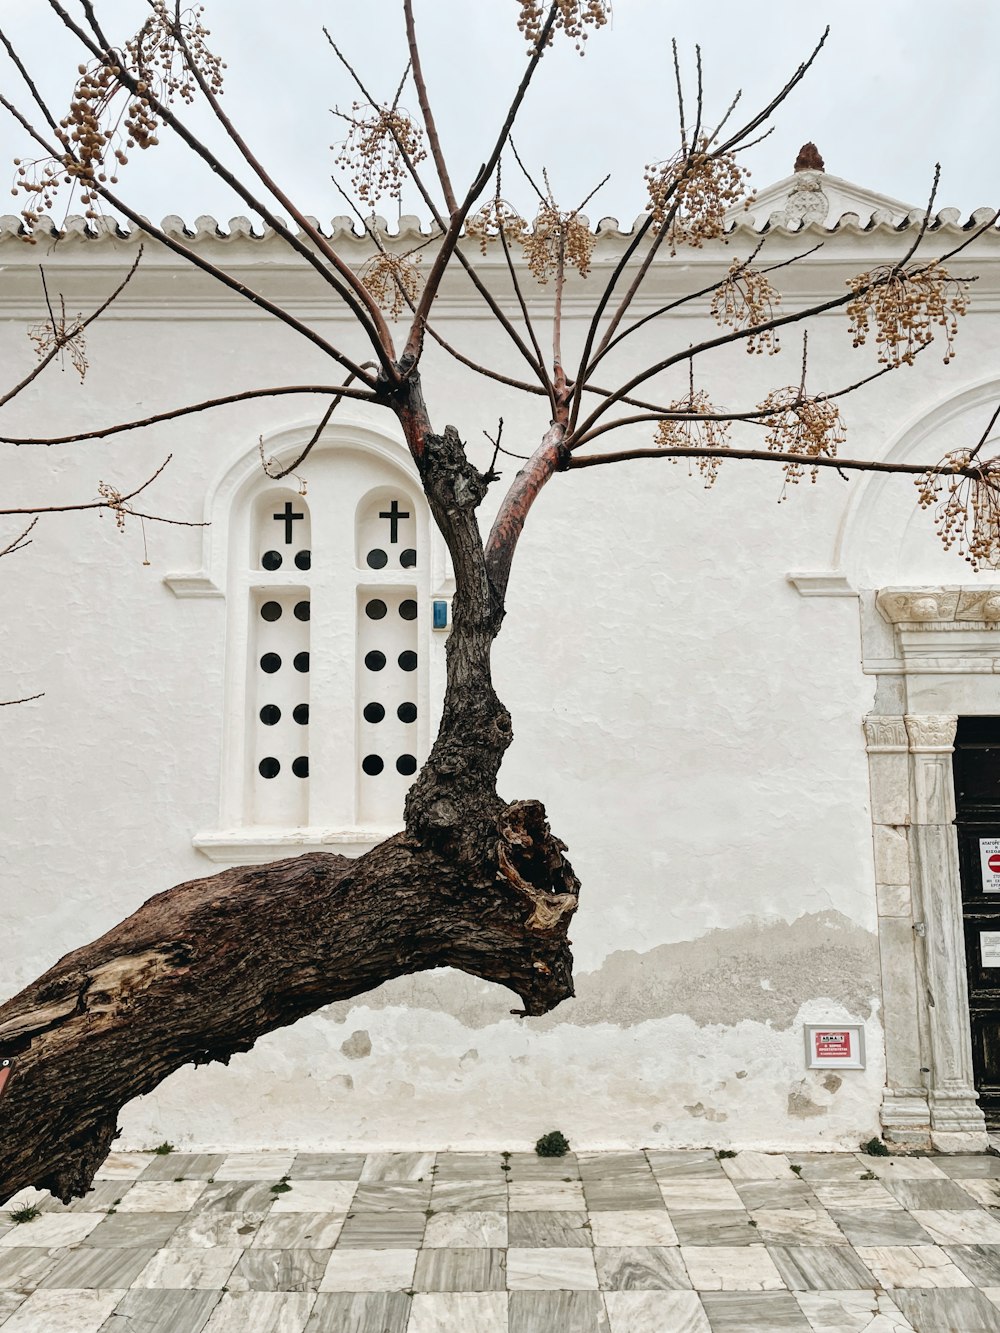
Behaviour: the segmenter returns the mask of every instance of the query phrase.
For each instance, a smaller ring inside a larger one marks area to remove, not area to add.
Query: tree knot
[[[548,931],[562,925],[578,906],[579,882],[564,854],[567,846],[551,834],[543,805],[537,801],[521,801],[508,804],[500,818],[497,848],[498,878],[528,900],[533,908],[525,924],[531,930]]]

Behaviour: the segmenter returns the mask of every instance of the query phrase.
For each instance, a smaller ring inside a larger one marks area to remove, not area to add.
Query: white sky
[[[1000,48],[1000,7],[981,0],[841,0],[835,5],[802,4],[802,0],[707,0],[681,6],[664,0],[615,0],[613,25],[592,36],[583,60],[564,44],[546,57],[514,138],[533,170],[547,166],[559,202],[575,205],[609,171],[613,177],[587,210],[592,220],[609,214],[629,223],[642,207],[641,166],[675,151],[676,137],[669,40],[676,35],[690,70],[695,42],[703,44],[708,114],[719,114],[740,86],[748,115],[785,81],[830,20],[832,35],[814,70],[778,115],[773,135],[747,157],[758,188],[788,174],[801,142],[815,140],[830,172],[914,205],[924,205],[936,159],[944,167],[938,205],[970,210],[1000,203],[1000,84],[993,59]],[[328,108],[351,103],[353,92],[320,31],[324,22],[378,96],[391,99],[405,62],[396,0],[205,0],[212,44],[229,64],[226,105],[264,162],[307,210],[325,220],[347,210],[330,183],[331,144],[343,134]],[[416,0],[426,75],[457,185],[480,163],[524,60],[514,0]],[[222,220],[247,210],[212,175],[165,146],[130,164],[120,188],[149,216],[213,214]],[[61,37],[45,0],[0,0],[0,19],[62,114],[80,56]],[[143,19],[145,0],[96,0],[97,11],[114,41],[122,41]],[[0,119],[0,166],[27,148],[20,128]],[[510,169],[504,190],[523,207],[530,207],[529,195]],[[0,64],[0,85],[25,105],[10,65]],[[415,110],[415,98],[407,91],[402,102]]]

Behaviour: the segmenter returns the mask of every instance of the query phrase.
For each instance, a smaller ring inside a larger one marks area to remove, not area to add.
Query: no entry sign
[[[983,892],[988,894],[1000,893],[1000,837],[979,838]]]

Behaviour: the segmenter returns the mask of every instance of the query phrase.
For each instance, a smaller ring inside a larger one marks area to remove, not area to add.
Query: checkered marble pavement
[[[1000,1333],[1000,1156],[870,1158],[854,1154],[778,1154],[651,1150],[575,1154],[552,1160],[525,1153],[408,1153],[112,1154],[87,1197],[64,1207],[45,1194],[27,1190],[0,1209],[0,1327],[3,1333],[748,1333],[986,1333]],[[28,1202],[41,1210],[32,1220],[14,1224],[8,1212]]]

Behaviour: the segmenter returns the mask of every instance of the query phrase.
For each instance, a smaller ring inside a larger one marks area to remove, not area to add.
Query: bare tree
[[[318,348],[334,369],[329,383],[263,387],[60,438],[0,440],[24,444],[96,439],[250,399],[281,395],[319,396],[327,401],[308,446],[279,476],[300,465],[344,399],[380,406],[400,422],[433,516],[452,556],[456,582],[442,719],[437,738],[406,799],[405,829],[358,860],[318,853],[185,883],[158,895],[106,935],[68,955],[0,1010],[1,1196],[30,1183],[68,1199],[85,1191],[113,1141],[119,1108],[184,1064],[220,1060],[332,1000],[351,998],[395,976],[448,965],[512,989],[527,1015],[541,1015],[574,993],[567,927],[578,905],[579,883],[539,801],[500,799],[495,781],[513,729],[491,680],[490,651],[502,624],[512,559],[535,498],[556,475],[635,458],[691,458],[710,483],[725,458],[776,463],[791,484],[824,468],[914,472],[924,504],[941,504],[945,536],[963,532],[970,560],[993,563],[998,556],[997,461],[980,457],[984,437],[956,455],[920,467],[841,457],[840,398],[915,360],[937,335],[949,356],[968,290],[946,267],[979,231],[946,253],[924,257],[934,195],[921,228],[894,264],[859,275],[847,291],[804,310],[784,311],[761,248],[734,260],[722,282],[638,316],[635,303],[655,265],[724,234],[727,213],[746,193],[742,157],[814,62],[823,41],[762,109],[740,122],[738,98],[716,124],[706,120],[699,59],[688,99],[675,53],[679,140],[674,152],[645,171],[650,206],[609,275],[596,286],[581,347],[563,345],[566,282],[588,275],[595,239],[577,207],[558,202],[548,177],[519,162],[511,136],[526,93],[552,41],[576,42],[607,21],[609,0],[518,0],[527,56],[522,76],[470,182],[453,180],[424,77],[411,0],[401,0],[410,63],[392,100],[381,102],[326,34],[356,92],[335,166],[371,245],[370,259],[357,270],[288,195],[231,122],[220,97],[223,70],[197,12],[154,0],[142,29],[121,48],[103,31],[95,0],[46,0],[52,17],[79,40],[83,58],[67,115],[57,117],[6,35],[0,37],[22,77],[23,96],[0,95],[34,154],[17,163],[27,235],[69,188],[95,220],[105,208]],[[131,152],[153,147],[163,133],[176,134],[327,287],[354,331],[340,344],[142,216],[119,184]],[[453,426],[435,429],[425,404],[420,366],[428,337],[477,375],[536,398],[542,426],[484,539],[475,516],[506,447],[496,433],[493,463],[485,472],[474,466]],[[696,384],[699,358],[730,345],[773,351],[781,331],[840,307],[858,345],[877,338],[880,368],[849,383],[811,390],[806,339],[793,381],[754,403],[723,410]],[[446,274],[459,268],[518,354],[519,376],[485,363],[435,325],[434,303]],[[366,220],[378,197],[398,197],[405,181],[419,194],[434,229],[419,266]],[[687,303],[710,299],[720,331],[694,345],[669,347],[670,316]],[[529,224],[502,197],[501,171],[523,170],[537,194],[537,214]],[[224,160],[188,127],[183,111],[196,99],[210,110],[232,150]],[[476,244],[500,256],[517,315],[477,264]],[[604,436],[645,423],[652,440],[607,452]],[[727,436],[734,423],[755,423],[764,433],[763,448],[734,447]],[[657,320],[664,353],[646,365],[637,333]],[[667,397],[664,377],[674,366],[688,369],[688,392]],[[545,317],[525,292],[530,281],[549,294]],[[420,110],[413,118],[400,105],[408,85]]]

